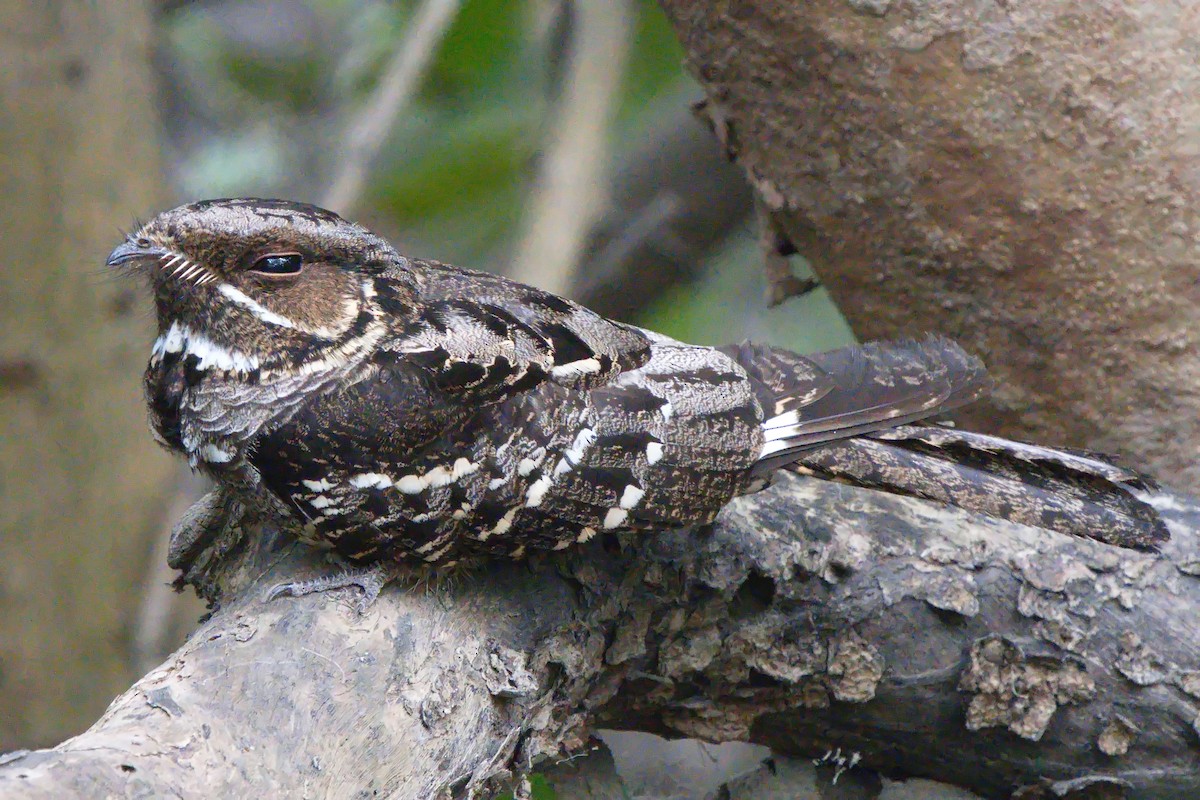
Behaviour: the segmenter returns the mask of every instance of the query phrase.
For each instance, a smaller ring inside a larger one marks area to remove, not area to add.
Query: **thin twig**
[[[629,0],[615,0],[604,3],[578,2],[571,4],[575,23],[570,34],[569,59],[556,116],[529,212],[530,221],[513,263],[510,277],[558,293],[567,293],[586,237],[601,208],[602,179],[607,163],[607,130],[615,107],[630,37],[631,12]]]
[[[375,89],[348,127],[342,152],[340,168],[321,204],[344,214],[351,213],[361,200],[368,171],[399,114],[415,93],[430,61],[453,21],[461,5],[460,0],[425,0],[418,9],[404,39],[384,71]]]

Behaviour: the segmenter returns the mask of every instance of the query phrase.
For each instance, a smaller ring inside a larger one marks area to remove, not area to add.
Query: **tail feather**
[[[991,386],[983,365],[949,340],[932,336],[920,341],[869,344],[803,357],[782,349],[748,344],[723,349],[744,367],[754,383],[757,398],[769,417],[763,422],[764,446],[753,472],[760,477],[792,462],[828,478],[942,502],[997,517],[1128,547],[1153,550],[1170,536],[1156,511],[1135,493],[1154,487],[1148,479],[1089,452],[1057,450],[934,425],[914,426],[915,422],[958,408],[985,395]]]
[[[900,494],[920,497],[1000,518],[1135,549],[1154,550],[1169,538],[1169,531],[1155,510],[1134,493],[1154,487],[1152,482],[1141,475],[1097,458],[933,426],[905,426],[888,431],[833,443],[798,455],[796,463],[826,477]]]
[[[770,415],[764,422],[765,445],[755,471],[762,475],[794,459],[798,452],[826,442],[879,430],[941,414],[975,400],[987,392],[991,385],[983,365],[953,342],[938,336],[916,341],[865,344],[805,357],[778,348],[747,344],[726,350],[743,366],[759,386],[759,400]]]

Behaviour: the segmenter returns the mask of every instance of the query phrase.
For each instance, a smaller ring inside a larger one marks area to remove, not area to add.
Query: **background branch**
[[[404,38],[380,76],[377,86],[348,126],[343,147],[334,163],[339,165],[330,188],[321,201],[321,205],[348,217],[352,216],[362,198],[369,169],[397,118],[420,86],[420,80],[460,7],[460,0],[424,0],[416,11]]]
[[[744,175],[738,166],[731,164],[704,124],[687,108],[696,91],[691,85],[666,104],[668,109],[640,138],[641,143],[615,168],[611,184],[609,209],[589,235],[570,295],[601,314],[629,321],[669,289],[697,281],[703,274],[709,253],[746,224],[753,209],[753,195]]]
[[[568,293],[587,234],[605,203],[609,124],[614,113],[628,47],[631,18],[630,0],[614,0],[605,3],[569,2],[564,5],[570,16],[567,64],[528,213],[529,222],[507,274],[514,279],[560,294]]]

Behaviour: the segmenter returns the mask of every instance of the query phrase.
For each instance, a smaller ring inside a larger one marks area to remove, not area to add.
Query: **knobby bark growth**
[[[1182,489],[1200,487],[1200,284],[1194,278],[1200,251],[1200,169],[1195,135],[1200,126],[1200,8],[1182,0],[1110,0],[1088,4],[1059,0],[1031,3],[960,0],[735,0],[661,0],[687,51],[688,64],[707,92],[707,108],[730,153],[745,170],[779,226],[808,258],[861,338],[896,338],[931,329],[954,337],[988,361],[1001,385],[992,403],[962,415],[976,427],[1031,440],[1121,453]]]
[[[265,586],[330,567],[305,547],[257,536],[221,581],[222,605],[179,651],[118,699],[90,731],[51,750],[9,755],[0,769],[0,794],[11,798],[145,794],[169,796],[378,796],[417,798],[484,795],[547,758],[562,758],[581,748],[592,725],[617,726],[718,741],[749,740],[789,754],[817,756],[836,748],[885,773],[936,776],[995,798],[1029,786],[1030,796],[1059,796],[1082,783],[1137,798],[1176,798],[1200,791],[1195,759],[1200,691],[1200,643],[1181,632],[1200,628],[1199,511],[1168,495],[1158,499],[1174,536],[1162,555],[1137,553],[839,484],[785,474],[771,490],[733,502],[714,528],[610,540],[528,564],[496,564],[454,587],[426,591],[391,588],[361,617],[346,595],[262,601]]]

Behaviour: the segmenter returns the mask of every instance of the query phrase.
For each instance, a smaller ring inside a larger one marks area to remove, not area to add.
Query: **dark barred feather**
[[[925,498],[983,514],[1129,548],[1153,550],[1170,538],[1165,525],[1151,506],[1137,497],[1137,491],[1153,488],[1152,481],[1094,456],[1080,455],[937,426],[903,426],[891,430],[825,445],[801,454],[795,462],[821,475],[886,491]]]

